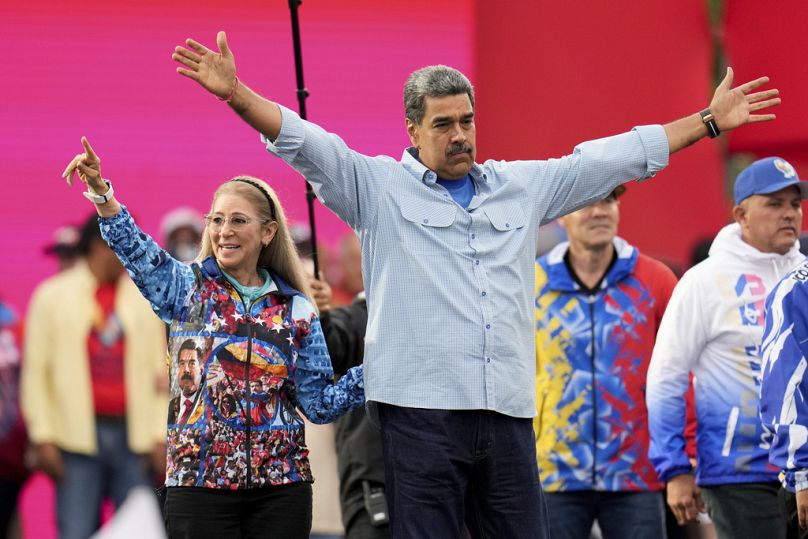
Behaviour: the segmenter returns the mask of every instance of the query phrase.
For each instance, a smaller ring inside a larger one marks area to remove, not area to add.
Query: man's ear
[[[418,126],[410,119],[406,117],[406,128],[411,142],[414,147],[418,147]]]
[[[746,220],[746,215],[747,211],[745,206],[743,204],[739,204],[734,206],[732,211],[733,217],[735,221],[743,226]]]

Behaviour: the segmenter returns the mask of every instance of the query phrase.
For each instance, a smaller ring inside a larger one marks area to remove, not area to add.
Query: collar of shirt
[[[419,178],[427,185],[433,188],[436,183],[438,178],[436,173],[424,165],[419,159],[419,153],[417,148],[413,147],[408,147],[403,153],[401,163],[407,171]],[[469,175],[477,188],[479,193],[482,186],[488,184],[488,179],[486,175],[478,164],[474,163],[469,173]]]

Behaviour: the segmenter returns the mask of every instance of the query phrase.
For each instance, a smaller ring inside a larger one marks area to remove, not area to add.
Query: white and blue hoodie
[[[650,456],[662,481],[691,471],[691,465],[685,451],[685,395],[692,372],[697,416],[697,484],[706,485],[776,481],[778,470],[767,461],[772,432],[762,427],[758,414],[760,371],[759,349],[764,327],[764,302],[767,294],[781,278],[804,259],[796,245],[785,255],[761,252],[742,240],[740,226],[734,223],[723,228],[715,238],[708,258],[688,271],[676,286],[660,326],[648,374],[647,403],[651,436]]]

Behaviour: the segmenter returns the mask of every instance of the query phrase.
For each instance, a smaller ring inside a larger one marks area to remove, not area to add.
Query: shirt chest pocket
[[[495,205],[484,208],[484,212],[493,227],[494,231],[505,233],[514,231],[523,228],[528,221],[521,207],[516,204],[507,204],[505,205]]]
[[[437,254],[447,249],[454,249],[458,247],[453,240],[453,235],[457,235],[452,226],[455,222],[458,209],[454,204],[419,199],[415,197],[404,196],[400,198],[399,203],[400,212],[403,219],[401,233],[403,247],[408,251],[418,253]]]
[[[479,241],[475,244],[478,255],[484,257],[496,253],[497,260],[506,265],[512,265],[516,263],[518,258],[525,247],[525,243],[530,235],[525,233],[527,230],[526,225],[528,221],[523,210],[518,204],[511,203],[502,205],[496,205],[481,208],[486,218],[480,223],[479,236]]]

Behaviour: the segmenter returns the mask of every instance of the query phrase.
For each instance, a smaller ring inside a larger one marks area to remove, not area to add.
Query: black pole
[[[310,93],[305,87],[303,73],[301,43],[298,13],[298,8],[303,0],[288,0],[291,16],[292,30],[297,90],[296,91],[298,100],[300,117],[305,120],[307,119],[305,102]],[[314,277],[320,279],[317,250],[314,205],[315,195],[310,184],[306,181],[306,196],[309,218],[310,232],[311,252],[314,268]]]

